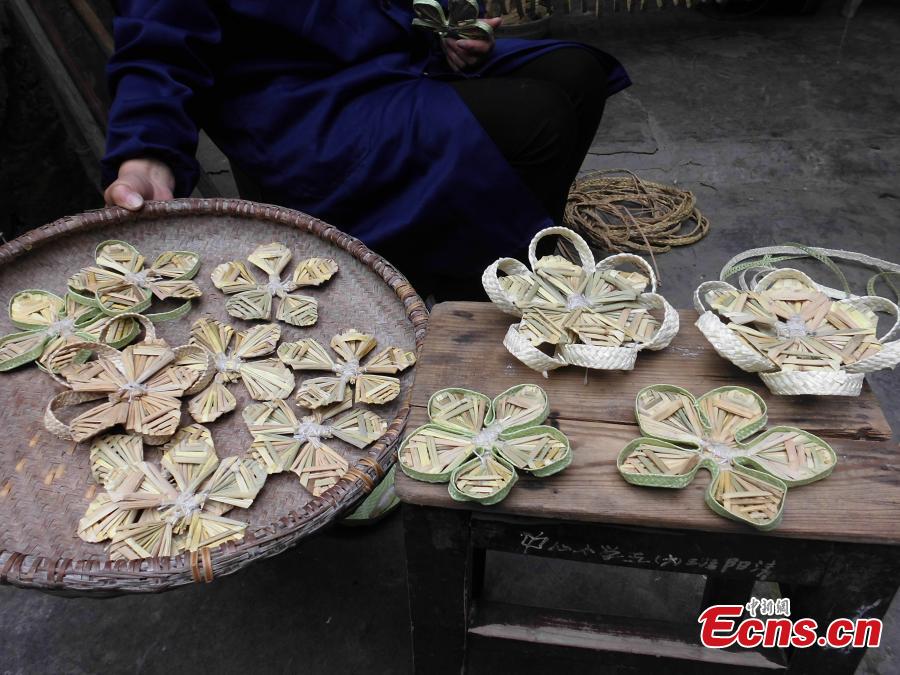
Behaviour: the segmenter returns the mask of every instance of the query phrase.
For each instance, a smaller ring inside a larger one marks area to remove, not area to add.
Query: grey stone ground
[[[608,15],[602,23],[562,21],[556,33],[603,45],[627,64],[636,85],[609,103],[606,121],[584,168],[628,167],[648,178],[678,183],[694,190],[713,227],[706,241],[659,258],[667,296],[678,306],[689,306],[689,293],[700,278],[712,276],[732,253],[751,246],[796,241],[853,249],[900,260],[900,188],[897,167],[900,162],[900,87],[900,7],[889,0],[866,0],[857,18],[848,24],[838,16],[838,2],[829,2],[813,17],[762,17],[740,23],[713,21],[697,13],[675,10],[632,17]],[[206,587],[189,588],[158,596],[100,600],[66,599],[5,587],[0,589],[0,672],[203,672],[408,673],[410,664],[401,526],[396,516],[372,529],[336,529],[289,552]],[[643,616],[695,621],[699,580],[568,564],[546,566],[543,584],[524,588],[513,583],[523,562],[497,555],[489,561],[488,582],[497,595],[625,613],[635,599]],[[888,614],[884,647],[869,652],[858,673],[884,674],[900,672],[900,600]],[[898,373],[871,378],[895,431],[900,430]]]

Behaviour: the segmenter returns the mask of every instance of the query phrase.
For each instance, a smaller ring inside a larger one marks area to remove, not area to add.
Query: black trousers
[[[602,117],[606,98],[607,74],[599,60],[586,49],[574,47],[559,49],[537,58],[506,76],[458,81],[451,84],[487,133],[556,223],[561,222],[569,189],[590,147]]]

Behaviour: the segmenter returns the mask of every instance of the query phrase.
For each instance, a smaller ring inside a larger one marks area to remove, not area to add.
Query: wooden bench
[[[852,673],[863,653],[862,649],[714,650],[700,645],[698,624],[682,625],[504,604],[481,596],[486,550],[707,576],[702,604],[747,602],[756,581],[778,581],[783,597],[790,597],[792,618],[813,617],[823,627],[835,618],[882,617],[900,581],[900,465],[889,427],[868,385],[859,398],[773,397],[755,376],[745,374],[718,356],[694,326],[695,312],[681,311],[682,329],[670,347],[658,353],[640,353],[634,372],[589,372],[572,367],[552,372],[547,380],[513,359],[501,343],[512,319],[488,303],[443,303],[434,308],[423,353],[418,365],[409,430],[425,422],[428,396],[446,386],[466,387],[494,396],[515,383],[534,382],[546,388],[551,402],[551,422],[573,441],[573,465],[550,479],[522,479],[502,503],[488,507],[452,501],[444,484],[428,484],[397,474],[397,491],[403,503],[415,671],[423,673],[458,672],[465,667],[467,646],[477,645],[479,653],[521,651],[583,660],[593,673],[614,663],[637,672],[721,672],[726,665],[738,672],[768,672],[775,668],[800,673]],[[616,471],[616,455],[628,441],[640,435],[634,419],[634,398],[641,387],[657,383],[679,384],[698,395],[723,384],[743,384],[761,393],[769,405],[769,425],[793,424],[818,434],[831,442],[839,457],[834,474],[817,484],[789,489],[783,523],[772,533],[762,533],[715,515],[702,500],[710,476],[703,472],[684,490],[633,487]]]

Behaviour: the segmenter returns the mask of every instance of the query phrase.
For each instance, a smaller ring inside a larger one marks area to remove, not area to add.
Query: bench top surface
[[[503,502],[489,507],[451,500],[446,485],[413,480],[397,470],[397,493],[405,503],[561,520],[816,539],[900,544],[900,451],[876,398],[867,384],[860,397],[778,397],[769,393],[756,375],[744,373],[717,355],[693,324],[698,315],[692,310],[680,310],[681,330],[669,347],[659,352],[640,352],[635,371],[589,371],[571,366],[551,372],[548,379],[517,361],[501,344],[508,326],[516,320],[488,303],[454,302],[437,304],[432,313],[427,339],[417,367],[408,432],[427,421],[426,404],[433,391],[451,386],[473,389],[492,397],[511,386],[528,382],[542,386],[548,393],[551,409],[549,422],[567,434],[573,446],[573,463],[557,476],[538,479],[523,476]],[[642,488],[627,483],[616,469],[616,457],[625,444],[640,435],[634,415],[635,396],[642,387],[665,383],[679,385],[698,395],[727,383],[745,386],[761,393],[769,408],[769,426],[792,425],[820,435],[833,446],[839,458],[832,475],[822,481],[788,490],[783,522],[773,532],[763,533],[716,515],[703,502],[710,475],[702,470],[686,489]]]

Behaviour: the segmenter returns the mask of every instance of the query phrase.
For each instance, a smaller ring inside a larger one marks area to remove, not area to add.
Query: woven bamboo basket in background
[[[395,401],[374,410],[390,424],[382,439],[362,451],[336,441],[334,445],[350,462],[350,471],[330,490],[314,499],[291,472],[270,477],[251,508],[240,515],[249,525],[243,540],[170,558],[110,562],[103,545],[86,543],[76,536],[76,526],[96,490],[89,467],[88,444],[76,445],[45,431],[42,420],[45,404],[61,387],[47,375],[33,368],[21,368],[0,377],[0,583],[78,594],[112,594],[126,592],[157,592],[235,572],[255,560],[276,554],[336,520],[370,492],[394,461],[393,450],[407,420],[413,367],[401,374],[401,394]],[[282,342],[312,337],[327,345],[331,336],[350,327],[373,334],[380,344],[418,350],[424,338],[428,312],[416,292],[395,268],[354,238],[325,223],[293,210],[238,200],[191,199],[149,204],[137,215],[115,207],[58,220],[0,247],[0,302],[6,303],[17,290],[34,287],[63,293],[68,276],[92,261],[94,246],[106,239],[123,239],[151,258],[163,250],[193,250],[201,255],[201,269],[196,279],[203,292],[187,318],[157,325],[158,333],[172,345],[187,343],[192,322],[205,315],[245,328],[255,324],[227,316],[224,296],[211,285],[210,272],[221,262],[243,258],[259,244],[280,240],[292,250],[295,260],[313,255],[336,259],[340,270],[330,283],[309,293],[319,300],[319,321],[309,329],[283,325]],[[237,387],[238,409],[209,425],[220,457],[245,454],[252,440],[239,412],[252,401]],[[14,330],[7,316],[2,316],[0,330],[4,335]],[[148,448],[148,460],[157,461],[159,448]],[[182,424],[190,423],[186,405],[182,406]]]

